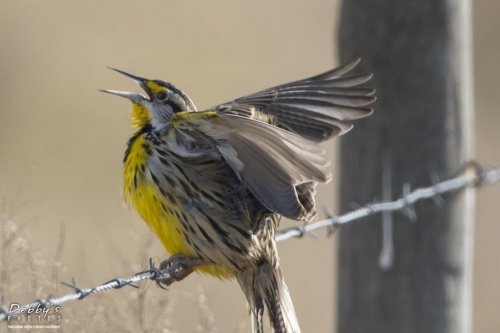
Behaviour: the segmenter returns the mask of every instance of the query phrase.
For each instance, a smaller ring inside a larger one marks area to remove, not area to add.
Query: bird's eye
[[[167,93],[165,92],[159,92],[156,97],[157,97],[158,100],[161,101],[166,99],[167,97]]]

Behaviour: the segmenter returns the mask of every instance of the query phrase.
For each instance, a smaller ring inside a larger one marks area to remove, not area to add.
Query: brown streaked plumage
[[[185,265],[190,259],[203,264],[195,269],[222,278],[236,278],[245,294],[252,310],[254,332],[263,332],[263,312],[267,309],[273,331],[277,333],[300,332],[293,305],[280,268],[275,239],[275,234],[281,215],[296,220],[310,221],[316,218],[314,198],[316,184],[330,181],[329,164],[318,144],[351,129],[350,121],[370,115],[372,110],[365,107],[375,100],[373,89],[355,87],[371,79],[371,75],[343,76],[360,61],[353,62],[317,76],[267,89],[214,107],[206,111],[198,111],[187,95],[169,83],[146,79],[117,70],[138,82],[147,93],[148,98],[138,94],[106,91],[130,99],[133,104],[132,120],[137,131],[129,142],[125,158],[125,196],[160,239],[168,252]],[[193,270],[187,270],[179,279],[188,275]]]

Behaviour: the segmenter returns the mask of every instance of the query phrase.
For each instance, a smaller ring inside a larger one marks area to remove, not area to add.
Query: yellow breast
[[[132,203],[139,214],[146,223],[158,237],[169,254],[173,255],[178,254],[182,254],[191,257],[198,257],[186,241],[184,236],[179,218],[181,215],[181,208],[173,204],[165,199],[153,181],[147,167],[149,156],[150,144],[141,134],[131,143],[125,160],[124,177],[124,196],[126,201],[129,205]],[[211,265],[199,267],[196,271],[210,274],[220,278],[229,278],[233,275],[229,269],[220,266]]]
[[[147,166],[149,156],[147,152],[150,144],[145,140],[143,135],[139,135],[131,145],[125,161],[124,176],[124,196],[127,202],[133,204],[139,214],[142,218],[158,237],[167,251],[171,254],[182,254],[188,256],[195,256],[195,253],[188,247],[181,230],[180,223],[175,213],[179,208],[166,201],[158,190],[151,178]]]

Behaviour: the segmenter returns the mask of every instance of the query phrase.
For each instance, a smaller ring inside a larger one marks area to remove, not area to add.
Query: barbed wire
[[[333,215],[328,209],[324,208],[327,219],[303,226],[284,229],[280,230],[276,238],[277,242],[310,234],[314,236],[313,231],[322,228],[329,228],[330,233],[340,225],[378,213],[385,212],[401,211],[412,220],[417,217],[413,205],[416,201],[427,199],[433,199],[438,203],[442,202],[441,194],[457,191],[470,186],[478,187],[500,181],[500,168],[487,170],[482,168],[478,163],[470,162],[462,174],[454,178],[440,182],[433,176],[433,186],[411,190],[409,184],[404,184],[402,197],[394,201],[374,203],[365,205],[345,214],[338,216]],[[173,275],[178,267],[172,266],[162,270],[157,269],[150,258],[150,269],[140,272],[129,278],[117,278],[106,282],[96,287],[88,289],[82,289],[78,287],[74,278],[72,284],[61,282],[65,285],[74,289],[74,293],[55,298],[49,297],[45,299],[39,299],[32,303],[17,308],[13,311],[6,310],[0,302],[0,321],[4,321],[19,313],[27,313],[29,309],[44,308],[48,306],[56,306],[71,300],[80,300],[90,295],[113,289],[119,289],[126,286],[138,288],[135,283],[143,280],[164,281],[166,276]]]
[[[407,183],[403,185],[403,196],[395,201],[383,202],[368,204],[360,207],[352,211],[340,216],[334,216],[325,206],[323,209],[328,218],[324,220],[298,227],[294,227],[281,230],[276,238],[277,242],[311,233],[315,230],[326,227],[334,228],[340,225],[365,217],[378,213],[387,212],[402,211],[412,221],[416,220],[416,215],[413,205],[416,201],[435,198],[436,203],[443,202],[441,195],[445,193],[460,190],[468,186],[478,187],[500,181],[500,168],[488,170],[483,169],[479,164],[472,162],[467,165],[464,173],[454,178],[441,182],[438,181],[435,175],[432,177],[434,185],[428,187],[420,188],[410,191],[410,187]]]

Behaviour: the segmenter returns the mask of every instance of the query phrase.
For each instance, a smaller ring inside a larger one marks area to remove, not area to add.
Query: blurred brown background
[[[10,218],[19,223],[37,217],[29,224],[31,248],[42,251],[49,260],[53,258],[58,243],[60,222],[67,224],[60,279],[68,282],[75,275],[83,287],[92,286],[118,276],[127,276],[144,268],[139,259],[151,256],[166,258],[163,249],[155,242],[151,250],[144,254],[141,243],[150,233],[134,212],[124,209],[121,193],[122,156],[130,133],[128,101],[97,92],[101,89],[140,91],[134,83],[105,68],[113,66],[142,76],[170,81],[188,93],[200,110],[263,88],[312,75],[329,69],[336,64],[335,30],[338,13],[338,2],[330,0],[271,2],[262,0],[249,2],[111,1],[14,1],[0,0],[0,196],[6,203],[19,205]],[[335,239],[327,239],[321,231],[318,239],[289,240],[279,245],[283,269],[304,332],[333,332],[335,325]],[[498,25],[500,2],[488,0],[475,0],[473,4],[476,125],[476,156],[479,161],[496,166],[500,166],[499,139],[500,112],[495,108],[500,102],[498,90],[500,79]],[[500,262],[498,255],[500,248],[500,184],[478,190],[477,199],[474,287],[474,332],[500,332]],[[245,315],[246,301],[236,282],[220,282],[207,276],[193,276],[165,292],[152,286],[147,293],[167,298],[176,293],[180,296],[171,315],[169,330],[183,332],[203,331],[203,318],[196,303],[200,293],[205,296],[219,332],[234,331]],[[319,205],[327,204],[337,214],[334,182],[320,189],[318,197]],[[63,308],[90,306],[95,301],[90,297],[83,302],[65,304]],[[127,297],[127,290],[108,292],[117,297]],[[72,332],[72,322],[62,324],[64,329]],[[47,296],[41,288],[34,297]],[[333,155],[335,142],[326,147]],[[249,330],[248,321],[243,328],[244,333]]]

